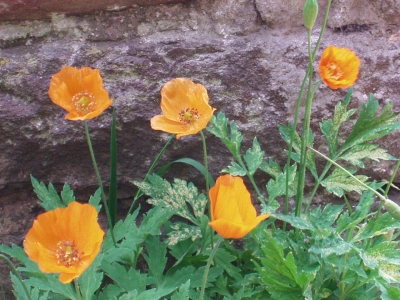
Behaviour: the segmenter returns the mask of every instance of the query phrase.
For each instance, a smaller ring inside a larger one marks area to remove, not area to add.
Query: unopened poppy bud
[[[303,10],[303,14],[304,22],[305,27],[311,30],[312,26],[313,27],[317,17],[318,13],[318,4],[317,0],[306,0]]]
[[[400,206],[391,200],[387,199],[385,199],[384,202],[384,206],[388,212],[394,219],[399,220],[400,220]]]

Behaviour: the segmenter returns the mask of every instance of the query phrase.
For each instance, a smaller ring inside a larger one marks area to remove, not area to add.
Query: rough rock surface
[[[118,11],[99,11],[88,15],[51,14],[51,19],[4,22],[0,25],[0,156],[0,243],[21,243],[27,228],[39,210],[32,195],[29,177],[30,173],[42,182],[54,182],[57,188],[67,181],[76,190],[78,199],[83,200],[96,189],[96,182],[81,122],[64,121],[65,112],[51,102],[47,94],[50,78],[65,65],[90,66],[101,70],[105,86],[113,99],[117,112],[120,197],[132,196],[132,187],[129,181],[142,179],[151,163],[170,135],[150,130],[149,119],[159,112],[160,90],[164,83],[175,77],[187,77],[204,85],[209,92],[211,105],[235,121],[244,135],[245,150],[256,135],[267,157],[282,161],[284,144],[276,126],[292,119],[297,95],[307,64],[306,33],[302,25],[302,0],[291,0],[288,7],[283,1],[241,0],[197,0],[184,3],[143,7],[137,6]],[[394,111],[400,111],[400,20],[399,15],[400,0],[374,1],[333,1],[330,18],[318,56],[324,47],[332,44],[354,50],[362,61],[360,77],[356,84],[351,107],[360,107],[370,93],[374,93],[382,106],[390,100],[394,101]],[[108,173],[111,108],[89,124],[96,155],[104,182]],[[312,127],[316,134],[316,144],[319,148],[321,144],[318,122],[331,116],[336,103],[344,97],[346,91],[334,91],[321,84],[316,93],[316,99],[313,105]],[[164,156],[163,163],[185,156],[202,161],[200,136],[189,136],[174,141]],[[207,133],[210,171],[216,176],[232,159],[219,141]],[[371,163],[364,172],[378,179],[389,178],[394,163]],[[396,157],[400,157],[399,132],[379,141]],[[168,174],[196,181],[200,174],[183,165],[174,167]],[[320,2],[320,16],[312,36],[313,43],[317,40],[327,0]],[[11,212],[19,219],[18,225],[8,216]],[[86,11],[82,3],[82,13]]]

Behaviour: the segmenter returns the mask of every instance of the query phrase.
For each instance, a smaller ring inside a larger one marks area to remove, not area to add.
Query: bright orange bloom
[[[35,220],[32,227],[27,234],[24,243],[24,249],[30,259],[36,262],[43,273],[60,273],[59,280],[65,284],[80,276],[91,264],[99,252],[103,239],[104,233],[97,221],[98,215],[96,209],[92,205],[75,202],[71,202],[67,208],[58,208],[54,210],[43,213]]]
[[[71,120],[87,120],[92,119],[98,116],[113,103],[109,98],[108,93],[102,86],[103,82],[98,69],[92,69],[89,67],[84,67],[80,69],[68,66],[66,66],[59,72],[52,77],[48,93],[52,101],[66,110],[69,113],[64,118]]]
[[[328,46],[324,51],[321,58],[319,65],[319,72],[322,79],[330,88],[335,89],[342,88],[346,88],[352,86],[358,78],[360,63],[359,59],[354,52],[349,49],[345,48],[338,48],[334,46]]]
[[[170,133],[177,134],[177,138],[188,135],[195,134],[205,128],[212,117],[213,113],[216,110],[208,104],[209,100],[207,91],[202,84],[196,84],[187,78],[176,78],[166,83],[161,90],[161,104],[162,114],[156,116],[151,119],[151,127],[155,130],[159,130]]]
[[[225,238],[231,238],[238,239],[243,237],[256,227],[260,222],[269,217],[269,214],[265,214],[258,216],[254,207],[252,204],[250,194],[243,182],[242,178],[232,176],[228,174],[219,177],[216,182],[215,186],[211,188],[209,194],[211,202],[211,212],[212,220],[209,224],[218,234]]]

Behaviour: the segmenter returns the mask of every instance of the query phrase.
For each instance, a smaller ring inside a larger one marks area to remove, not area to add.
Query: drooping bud
[[[304,24],[307,29],[311,30],[314,25],[315,22],[318,14],[318,4],[317,0],[306,0],[303,10],[303,12]]]
[[[394,202],[388,199],[385,199],[383,203],[384,206],[390,215],[395,219],[400,220],[400,206]]]

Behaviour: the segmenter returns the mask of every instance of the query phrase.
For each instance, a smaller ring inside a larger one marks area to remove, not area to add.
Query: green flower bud
[[[311,30],[314,25],[315,22],[318,14],[318,4],[317,0],[306,0],[304,7],[303,12],[304,23],[305,27]]]
[[[394,219],[399,220],[400,220],[400,206],[394,202],[388,199],[385,199],[383,204],[386,209],[388,212]]]

